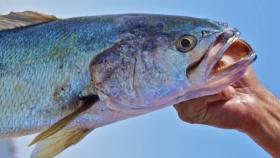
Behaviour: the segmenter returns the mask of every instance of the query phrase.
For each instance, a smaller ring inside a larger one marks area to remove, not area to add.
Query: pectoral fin
[[[60,153],[67,148],[72,145],[74,145],[84,138],[86,135],[90,133],[93,129],[86,129],[74,128],[76,129],[64,130],[66,129],[61,130],[53,135],[49,137],[38,143],[33,151],[32,150],[31,158],[51,158],[55,156]]]
[[[23,12],[11,12],[10,14],[6,15],[0,15],[0,31],[11,29],[13,29],[22,27],[29,26],[37,24],[49,22],[53,21],[58,20],[58,18],[54,16],[50,15],[47,15],[35,12],[30,11],[27,11]]]
[[[80,108],[79,108],[75,111],[59,121],[53,125],[48,129],[40,134],[31,142],[29,146],[30,146],[37,143],[42,141],[53,135],[61,130],[70,123],[82,113],[86,111],[87,110],[99,100],[99,97],[96,95],[92,95],[90,96],[86,96],[82,98],[80,98],[80,102],[79,103],[81,104]]]

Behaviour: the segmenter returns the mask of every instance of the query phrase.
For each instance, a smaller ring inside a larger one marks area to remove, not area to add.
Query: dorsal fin
[[[54,21],[59,19],[55,16],[51,15],[47,15],[36,12],[28,11],[24,11],[26,12],[12,12],[7,15],[0,15],[0,31],[11,29],[19,28],[22,27],[29,26],[37,24],[49,22]]]

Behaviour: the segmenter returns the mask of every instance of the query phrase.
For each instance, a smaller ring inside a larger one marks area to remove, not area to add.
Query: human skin
[[[261,84],[252,68],[249,68],[245,74],[241,79],[230,86],[226,87],[221,93],[187,101],[175,105],[175,107],[178,112],[179,117],[184,121],[192,123],[204,124],[220,128],[229,129],[236,129],[247,134],[249,136],[258,144],[268,152],[275,158],[280,158],[280,102],[274,95]]]

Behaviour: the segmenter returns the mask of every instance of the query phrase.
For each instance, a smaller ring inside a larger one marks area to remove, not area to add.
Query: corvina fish
[[[0,17],[0,108],[0,138],[4,139],[41,132],[30,145],[38,144],[32,154],[32,158],[46,158],[55,156],[66,148],[78,142],[94,129],[117,121],[147,113],[187,100],[220,92],[223,88],[240,78],[247,68],[256,58],[254,51],[247,43],[239,39],[240,32],[224,23],[203,19],[179,16],[139,14],[133,14],[94,16],[65,19],[59,19],[55,17],[27,11],[19,13],[12,13]]]

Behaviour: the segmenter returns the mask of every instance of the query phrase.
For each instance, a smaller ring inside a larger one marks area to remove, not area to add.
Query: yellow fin
[[[37,136],[29,145],[30,146],[44,140],[45,139],[53,135],[64,128],[66,126],[70,123],[77,117],[82,113],[89,109],[92,105],[98,101],[99,99],[97,95],[91,95],[93,96],[88,96],[81,99],[83,100],[79,103],[82,104],[77,110],[70,114],[65,117],[57,122],[48,129]]]
[[[0,15],[0,31],[5,30],[18,28],[32,25],[49,22],[53,21],[58,20],[58,18],[52,15],[47,15],[35,12],[30,11],[27,11],[23,12],[12,12],[7,15]]]
[[[34,150],[32,151],[31,158],[52,158],[60,153],[70,146],[73,145],[74,145],[84,138],[86,135],[90,133],[93,129],[87,129],[73,128],[75,129],[66,130],[64,129],[49,137],[43,141],[37,144]]]

